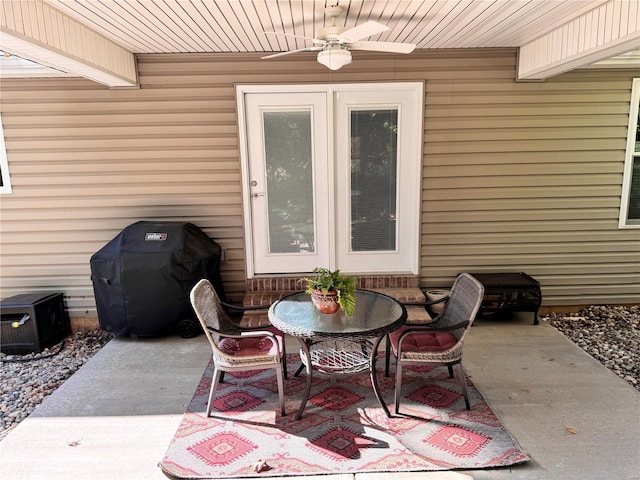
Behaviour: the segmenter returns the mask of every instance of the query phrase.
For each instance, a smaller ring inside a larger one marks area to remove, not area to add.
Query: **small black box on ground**
[[[483,316],[489,316],[503,312],[517,311],[534,313],[534,324],[538,324],[538,311],[541,305],[542,297],[540,284],[537,280],[523,272],[498,272],[494,273],[470,273],[485,287],[484,296],[479,313]]]
[[[39,353],[43,350],[63,340],[69,332],[69,323],[64,307],[62,293],[54,292],[39,292],[41,293],[21,294],[0,301],[0,351],[7,354]]]

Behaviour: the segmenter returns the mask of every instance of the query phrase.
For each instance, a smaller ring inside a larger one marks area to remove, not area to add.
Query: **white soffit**
[[[591,10],[520,47],[519,51],[517,80],[540,80],[627,53],[640,48],[640,2],[635,0],[610,0],[594,9]],[[640,68],[640,64],[618,62],[618,67],[623,66]]]
[[[0,76],[3,78],[22,78],[45,77],[74,77],[76,75],[40,65],[34,62],[20,58],[7,52],[0,51]]]
[[[336,3],[343,7],[345,14],[339,20],[339,25],[346,28],[371,20],[389,25],[389,30],[370,40],[416,43],[418,50],[482,48],[519,48],[517,80],[541,80],[576,68],[603,67],[602,61],[639,48],[640,0],[347,0],[225,0],[0,0],[0,48],[12,54],[55,69],[51,76],[67,75],[82,76],[112,87],[131,87],[137,85],[136,54],[278,52],[311,46],[311,39],[328,20],[325,16],[324,5]],[[45,76],[46,70],[23,72],[0,59],[0,77]],[[616,68],[635,67],[632,56],[607,65]],[[290,35],[267,35],[268,30]]]
[[[137,75],[135,59],[133,54],[101,35],[39,0],[33,0],[28,2],[20,1],[2,2],[2,11],[0,15],[0,48],[4,51],[53,69],[90,79],[110,87],[137,87]]]

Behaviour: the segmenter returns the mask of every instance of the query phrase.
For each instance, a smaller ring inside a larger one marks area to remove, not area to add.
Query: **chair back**
[[[208,338],[211,334],[207,328],[211,328],[219,332],[232,334],[240,332],[240,328],[232,322],[230,318],[221,305],[219,297],[210,281],[206,279],[201,279],[192,289],[190,295],[191,304]]]
[[[460,342],[473,322],[480,307],[484,294],[484,287],[480,282],[468,273],[460,273],[456,279],[451,289],[450,296],[444,307],[443,311],[435,324],[436,328],[450,327],[459,323],[468,321],[469,324],[451,331],[450,333]]]

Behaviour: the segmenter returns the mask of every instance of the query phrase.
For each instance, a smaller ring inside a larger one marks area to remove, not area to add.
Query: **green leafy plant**
[[[326,268],[322,268],[318,267],[313,270],[316,276],[301,279],[302,282],[306,282],[306,286],[305,293],[310,294],[315,290],[320,290],[325,294],[331,291],[337,292],[338,302],[342,310],[349,316],[353,314],[356,302],[355,297],[355,292],[357,287],[355,278],[344,275],[338,270],[332,271]]]

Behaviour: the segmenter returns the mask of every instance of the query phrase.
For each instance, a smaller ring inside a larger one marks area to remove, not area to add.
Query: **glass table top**
[[[391,297],[380,293],[366,290],[356,290],[356,306],[353,316],[349,317],[341,309],[333,314],[321,314],[313,305],[310,295],[300,292],[285,297],[272,305],[269,311],[269,318],[272,324],[285,333],[297,336],[355,337],[360,336],[376,336],[394,330],[402,325],[406,318],[406,309],[397,301]]]

